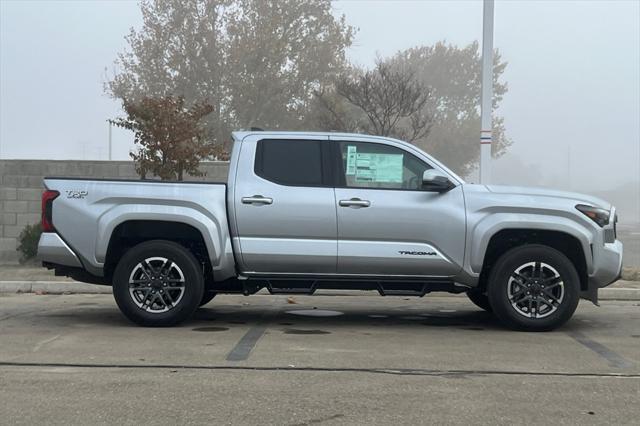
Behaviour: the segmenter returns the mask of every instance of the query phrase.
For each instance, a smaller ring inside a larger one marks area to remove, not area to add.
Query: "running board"
[[[405,296],[422,297],[431,292],[461,293],[467,291],[469,287],[450,281],[444,280],[402,281],[360,280],[312,279],[300,279],[264,277],[266,278],[231,279],[209,285],[208,290],[220,293],[241,293],[247,295],[254,294],[265,287],[271,294],[289,294],[312,295],[318,290],[371,290],[376,291],[383,296]]]

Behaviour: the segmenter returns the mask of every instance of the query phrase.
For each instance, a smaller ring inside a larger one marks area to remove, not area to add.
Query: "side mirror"
[[[454,188],[455,184],[449,180],[449,178],[438,171],[434,169],[429,169],[424,171],[422,179],[422,190],[432,192],[436,192],[441,193],[446,192]]]

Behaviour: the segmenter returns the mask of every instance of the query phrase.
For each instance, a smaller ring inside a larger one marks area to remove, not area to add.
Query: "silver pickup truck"
[[[433,291],[467,294],[478,307],[492,312],[508,327],[523,330],[550,330],[563,324],[573,315],[581,296],[597,304],[598,289],[618,280],[622,266],[622,245],[616,236],[617,211],[608,203],[588,196],[542,189],[468,184],[436,160],[411,144],[388,138],[352,134],[255,131],[233,133],[234,141],[227,184],[154,181],[44,178],[42,231],[38,252],[44,266],[80,281],[111,285],[116,302],[126,318],[145,326],[169,326],[183,321],[219,293],[252,294],[264,288],[273,293],[312,293],[318,289],[377,290],[382,295],[422,296]]]

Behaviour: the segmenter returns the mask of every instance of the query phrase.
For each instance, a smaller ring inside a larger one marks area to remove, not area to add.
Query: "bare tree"
[[[416,47],[399,52],[391,57],[378,60],[374,68],[370,70],[357,69],[316,90],[312,107],[315,127],[319,130],[330,130],[371,133],[392,136],[409,141],[431,153],[464,177],[477,167],[479,156],[481,63],[479,44],[474,42],[466,46],[458,46],[439,42],[433,45]],[[503,155],[512,143],[506,132],[504,120],[496,110],[509,89],[502,77],[507,65],[496,50],[494,58],[493,139],[492,149],[495,157]]]
[[[334,87],[323,87],[314,91],[314,98],[315,102],[312,106],[315,119],[315,126],[320,130],[329,131],[356,132],[360,131],[360,123],[363,112],[355,106],[347,102],[337,94]]]
[[[378,135],[398,137],[411,142],[427,136],[433,119],[427,108],[431,90],[416,79],[413,71],[388,61],[378,60],[374,69],[365,71],[355,68],[351,73],[340,76],[335,83],[335,94],[327,90],[315,92],[320,108],[326,111],[320,118],[322,127],[330,126],[334,130],[357,131]],[[360,118],[354,119],[352,114],[344,110],[350,107],[341,104],[335,95],[346,101],[361,112]]]

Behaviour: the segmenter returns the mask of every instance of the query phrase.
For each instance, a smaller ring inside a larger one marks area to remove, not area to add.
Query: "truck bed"
[[[227,183],[199,182],[177,182],[154,180],[108,179],[58,177],[45,177],[44,184],[47,189],[58,191],[60,195],[53,201],[52,215],[56,233],[77,256],[85,269],[95,276],[102,276],[110,238],[121,224],[134,221],[174,221],[186,224],[200,231],[209,252],[214,254],[211,263],[214,271],[234,265],[228,226],[226,203]]]

